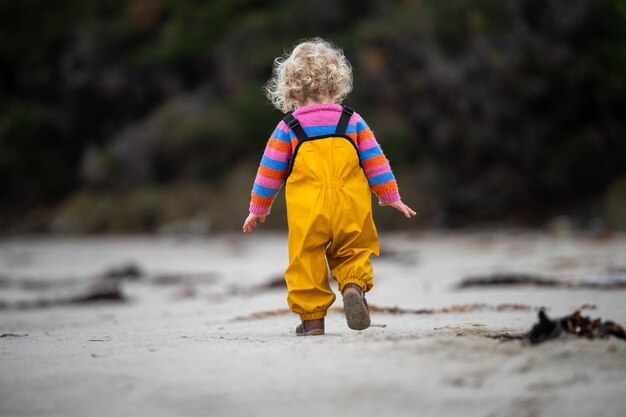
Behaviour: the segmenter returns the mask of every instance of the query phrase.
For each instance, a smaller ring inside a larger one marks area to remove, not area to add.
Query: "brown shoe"
[[[364,296],[364,291],[358,286],[354,284],[348,284],[344,287],[343,294],[344,311],[349,329],[350,328],[354,330],[363,330],[369,327],[371,323],[367,302]]]
[[[324,335],[324,318],[313,320],[303,320],[301,324],[296,327],[296,336],[315,336]]]

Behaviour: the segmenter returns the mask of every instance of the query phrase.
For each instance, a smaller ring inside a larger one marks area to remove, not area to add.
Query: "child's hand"
[[[250,213],[248,217],[246,219],[243,226],[243,231],[244,233],[248,232],[252,232],[254,227],[256,227],[256,221],[258,218],[261,222],[265,222],[266,215],[261,216],[251,213]]]
[[[403,213],[407,218],[412,218],[410,217],[416,216],[416,212],[400,200],[391,203],[385,204],[382,205],[387,205],[392,207]]]

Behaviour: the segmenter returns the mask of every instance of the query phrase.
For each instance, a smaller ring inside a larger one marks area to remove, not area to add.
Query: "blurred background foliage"
[[[33,232],[93,233],[124,232],[205,233],[211,230],[238,230],[246,214],[252,181],[266,141],[282,115],[267,103],[261,88],[271,74],[272,61],[301,39],[319,35],[343,47],[354,68],[355,90],[346,100],[366,118],[392,163],[405,201],[417,209],[420,217],[411,227],[445,227],[511,225],[544,226],[557,217],[581,228],[626,228],[626,0],[443,0],[400,1],[364,0],[357,3],[328,0],[272,1],[238,0],[54,0],[0,0],[0,229],[6,233]],[[384,228],[407,227],[399,214],[376,208],[379,225]],[[277,201],[267,228],[285,227],[282,195]]]

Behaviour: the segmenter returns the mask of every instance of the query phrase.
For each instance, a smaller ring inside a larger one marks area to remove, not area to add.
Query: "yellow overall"
[[[379,254],[378,235],[372,218],[370,186],[359,162],[358,152],[353,142],[344,134],[317,136],[300,141],[293,155],[291,170],[286,182],[285,189],[289,234],[288,241],[289,265],[285,273],[288,290],[288,304],[292,311],[300,315],[301,320],[321,319],[335,300],[335,296],[328,284],[328,267],[333,279],[338,282],[340,292],[349,283],[357,284],[366,292],[373,286],[373,271],[369,256]]]

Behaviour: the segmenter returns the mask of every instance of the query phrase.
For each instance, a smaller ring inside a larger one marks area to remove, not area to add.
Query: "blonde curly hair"
[[[304,105],[308,99],[318,102],[329,100],[333,103],[340,103],[352,89],[352,69],[342,50],[329,42],[319,38],[314,38],[302,42],[295,46],[291,52],[275,59],[272,78],[268,82],[264,89],[271,103],[278,109],[284,113],[294,110],[298,107]]]

